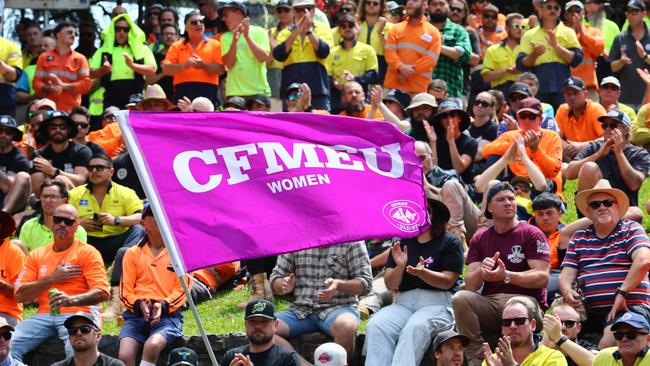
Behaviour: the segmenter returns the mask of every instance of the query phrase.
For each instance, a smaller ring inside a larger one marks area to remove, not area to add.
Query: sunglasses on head
[[[564,320],[560,322],[567,328],[573,328],[578,322],[574,320]]]
[[[286,7],[279,7],[276,9],[277,13],[288,13],[292,10],[290,8]]]
[[[516,115],[522,120],[527,120],[534,121],[537,119],[538,115],[535,114],[530,112],[521,112]]]
[[[483,18],[486,19],[491,19],[495,20],[499,17],[495,14],[483,14]]]
[[[465,9],[464,8],[454,7],[450,7],[450,11],[456,13],[461,13],[465,12]]]
[[[7,341],[11,340],[12,336],[12,333],[8,331],[6,332],[1,332],[0,335],[3,338]]]
[[[510,327],[514,321],[515,326],[521,326],[525,324],[528,320],[528,318],[524,317],[518,317],[516,318],[502,319],[501,322],[502,327]]]
[[[102,172],[105,170],[110,169],[110,167],[102,165],[89,165],[87,169],[90,171],[93,171]]]
[[[63,223],[67,226],[72,226],[76,221],[76,219],[74,219],[58,216],[53,216],[53,221],[55,224],[59,224]]]
[[[190,24],[195,25],[199,25],[204,23],[205,22],[201,19],[195,19],[190,21]]]
[[[629,340],[634,340],[639,336],[647,336],[648,334],[649,333],[634,331],[629,331],[627,332],[614,332],[613,334],[615,339],[619,341],[623,339],[624,337],[628,339]]]
[[[616,129],[619,125],[619,123],[618,122],[614,122],[612,123],[601,123],[601,126],[603,130],[608,129]]]
[[[40,110],[38,111],[34,111],[28,112],[28,118],[32,119],[31,118],[38,115],[42,115],[44,117],[48,117],[50,116],[55,112],[51,110]]]
[[[300,98],[303,95],[300,93],[295,93],[287,96],[287,99],[290,101],[294,101]]]
[[[115,26],[115,32],[119,33],[120,32],[128,33],[130,31],[130,27]]]
[[[95,328],[89,325],[83,325],[81,326],[68,328],[68,335],[71,336],[77,335],[79,331],[80,332],[84,335],[86,335],[95,330]]]
[[[485,108],[492,107],[493,105],[493,104],[487,101],[483,100],[476,100],[474,104],[481,107]]]
[[[601,205],[608,208],[612,206],[617,201],[610,199],[604,199],[606,200],[602,200],[598,201],[599,200],[589,202],[588,205],[589,207],[593,209],[597,209],[601,207]]]
[[[439,118],[442,120],[452,117],[455,117],[460,116],[460,112],[458,111],[449,111],[451,112],[446,112],[439,115]]]
[[[546,5],[544,8],[548,11],[560,11],[561,9],[562,8],[558,5]]]

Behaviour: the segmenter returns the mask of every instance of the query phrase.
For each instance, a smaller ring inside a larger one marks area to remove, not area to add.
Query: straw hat
[[[588,210],[588,205],[587,201],[590,196],[597,193],[606,193],[615,197],[620,210],[621,216],[625,213],[629,207],[629,199],[624,192],[616,188],[612,188],[609,181],[605,179],[600,179],[592,189],[584,190],[578,193],[575,198],[575,203],[577,207],[583,215],[587,216]]]
[[[144,99],[136,105],[136,110],[143,110],[146,103],[149,101],[157,100],[164,101],[166,106],[165,109],[168,110],[172,109],[175,107],[167,98],[165,93],[160,85],[156,84],[152,85],[148,85],[144,93]]]

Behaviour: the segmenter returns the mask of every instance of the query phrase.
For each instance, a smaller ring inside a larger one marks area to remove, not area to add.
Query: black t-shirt
[[[132,189],[135,191],[139,198],[145,199],[146,195],[144,191],[129,153],[126,152],[119,155],[113,159],[113,163],[114,173],[112,179],[114,182]]]
[[[255,366],[297,366],[300,364],[296,351],[290,351],[276,344],[275,343],[272,347],[265,351],[260,353],[251,353],[249,344],[236,348],[232,349],[226,352],[220,364],[223,365],[229,365],[234,358],[235,354],[239,353],[250,356],[251,360]]]
[[[166,95],[167,99],[171,101],[174,94],[173,93],[174,89],[173,88],[173,76],[164,76],[158,80],[157,84],[162,88]],[[159,72],[162,73],[162,66],[161,64],[167,55],[159,52],[154,54],[158,69]]]
[[[102,146],[91,141],[86,142],[86,146],[90,149],[93,156],[96,155],[100,154],[107,155],[106,151],[105,150]]]
[[[53,166],[67,173],[73,173],[74,168],[78,166],[87,167],[87,166],[92,155],[91,149],[86,146],[72,141],[69,141],[68,147],[62,153],[55,153],[50,144],[41,149],[38,150],[32,154],[31,159],[32,161],[36,156],[40,156],[51,162]]]
[[[452,162],[448,143],[444,136],[439,135],[436,142],[438,161],[438,166],[444,169],[454,169]],[[461,133],[458,139],[455,140],[456,146],[461,156],[464,155],[469,155],[473,160],[478,149],[478,141],[465,133]],[[460,174],[466,184],[473,184],[474,173],[471,164],[464,172]]]
[[[102,353],[101,353],[97,360],[92,366],[126,366],[123,362],[118,359],[113,358]],[[76,363],[74,361],[74,357],[70,357],[62,361],[56,362],[51,366],[76,366]]]
[[[416,266],[422,256],[425,260],[425,267],[430,270],[437,272],[449,271],[462,274],[464,261],[463,249],[458,237],[451,233],[447,232],[442,236],[434,239],[426,243],[419,243],[416,238],[407,238],[401,240],[401,247],[408,246],[407,261],[407,265]],[[428,284],[419,278],[408,274],[405,270],[399,288],[400,291],[407,291],[412,289],[443,290],[441,291],[455,290],[456,285],[449,289],[442,289],[436,288]],[[396,266],[391,252],[389,253],[386,268],[395,268]]]
[[[492,120],[479,127],[472,124],[468,129],[470,136],[478,140],[482,139],[489,141],[493,141],[497,138],[498,124]]]
[[[608,179],[612,187],[619,189],[626,193],[630,201],[630,205],[634,206],[638,206],[638,191],[633,191],[629,189],[624,180],[614,154],[610,153],[595,161],[602,173],[602,176]],[[623,154],[634,170],[641,172],[647,177],[650,166],[650,153],[643,148],[628,144],[623,150]],[[604,140],[600,139],[598,140],[589,142],[589,144],[575,156],[574,161],[581,160],[595,154],[604,142]]]
[[[21,152],[17,148],[13,147],[9,153],[4,154],[0,152],[0,170],[6,173],[11,172],[17,173],[23,171],[30,171],[31,163],[27,157]]]

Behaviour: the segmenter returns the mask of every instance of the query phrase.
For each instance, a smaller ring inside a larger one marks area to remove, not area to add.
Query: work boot
[[[273,295],[270,284],[267,277],[265,272],[252,275],[250,284],[251,294],[249,299],[238,304],[237,303],[237,308],[241,309],[245,309],[248,302],[255,300],[262,299],[273,301]]]
[[[107,320],[111,320],[121,315],[122,311],[122,304],[121,304],[119,288],[118,286],[111,287],[111,291],[108,305],[102,314],[102,319],[106,321]]]

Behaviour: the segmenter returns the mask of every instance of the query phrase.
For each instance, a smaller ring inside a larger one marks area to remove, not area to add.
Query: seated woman
[[[428,199],[428,210],[431,220],[431,227],[415,238],[404,239],[391,247],[385,274],[385,283],[389,290],[400,290],[394,304],[382,309],[371,318],[367,325],[367,350],[366,365],[378,366],[391,365],[418,366],[432,338],[438,333],[453,328],[454,320],[451,305],[453,290],[457,290],[457,280],[463,269],[463,249],[458,237],[445,231],[450,214],[446,206],[440,201]]]

